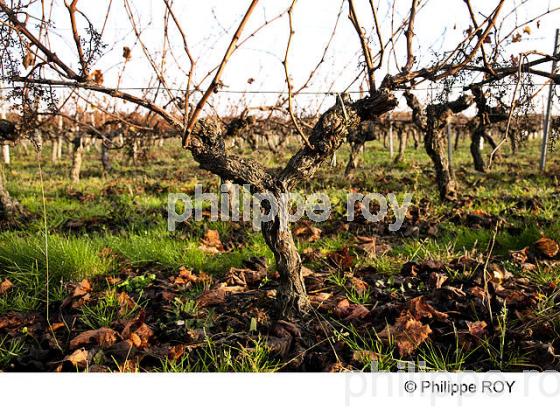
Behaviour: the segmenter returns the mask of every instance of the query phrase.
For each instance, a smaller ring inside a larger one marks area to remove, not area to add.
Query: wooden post
[[[544,121],[544,130],[542,146],[541,150],[540,171],[544,172],[546,165],[547,154],[548,146],[548,142],[550,130],[550,122],[551,118],[552,104],[554,89],[555,84],[553,80],[550,80],[548,100],[547,103],[546,115]],[[555,34],[554,55],[555,56],[560,53],[560,29],[557,29]],[[553,60],[551,73],[555,74],[557,66],[557,61]]]

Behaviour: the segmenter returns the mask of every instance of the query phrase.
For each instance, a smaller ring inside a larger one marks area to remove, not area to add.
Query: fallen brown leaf
[[[72,297],[75,298],[81,297],[92,291],[92,287],[90,281],[87,279],[83,279],[74,289],[73,294],[72,292]]]
[[[316,306],[317,305],[319,305],[323,303],[332,297],[332,293],[322,292],[321,292],[309,295],[309,299],[312,304]]]
[[[394,325],[389,326],[379,333],[379,337],[386,340],[393,338],[396,342],[399,353],[402,357],[410,356],[429,336],[431,329],[428,325],[423,324],[412,316],[410,312],[406,311],[398,318]]]
[[[529,247],[526,247],[520,250],[510,252],[513,261],[519,264],[525,264],[528,258]]]
[[[535,248],[537,253],[541,256],[552,258],[557,255],[560,249],[558,243],[554,240],[546,237],[542,237],[533,244]]]
[[[408,308],[413,317],[418,320],[425,318],[433,318],[439,320],[446,320],[449,316],[445,313],[441,312],[437,310],[427,303],[424,296],[419,296],[409,301]]]
[[[488,280],[496,284],[500,284],[507,280],[512,278],[514,276],[506,269],[496,264],[492,263],[487,266],[486,276]]]
[[[365,317],[369,314],[369,311],[365,306],[361,305],[354,304],[349,307],[350,312],[345,318],[345,320],[363,319]]]
[[[352,356],[352,360],[356,362],[361,364],[370,363],[379,359],[379,355],[375,352],[367,350],[357,350],[353,352]]]
[[[348,247],[345,247],[340,250],[329,253],[328,256],[329,260],[336,266],[341,269],[346,270],[350,269],[353,265],[354,261],[354,257],[350,253]]]
[[[266,274],[266,271],[255,271],[250,269],[230,268],[225,280],[228,285],[237,286],[241,286],[254,285],[261,281]]]
[[[467,321],[466,323],[470,334],[478,338],[482,337],[486,332],[487,324],[485,321],[477,321],[473,322]]]
[[[144,314],[141,312],[137,317],[133,319],[128,321],[125,325],[123,330],[121,334],[124,340],[129,340],[134,347],[139,348],[144,348],[148,347],[150,339],[153,337],[154,333],[152,329],[144,322]]]
[[[71,340],[69,344],[70,349],[75,349],[82,346],[90,344],[94,344],[99,346],[105,348],[112,346],[117,340],[118,336],[117,332],[107,327],[103,327],[95,330],[90,330],[83,332]]]
[[[64,362],[65,361],[78,368],[82,369],[86,368],[90,360],[91,356],[90,352],[87,350],[83,348],[76,350],[72,353],[64,358]]]
[[[55,322],[57,323],[53,323],[50,327],[50,329],[52,332],[56,332],[59,329],[65,327],[65,324],[62,322]]]
[[[364,251],[367,255],[372,256],[373,256],[377,255],[376,238],[377,237],[370,237],[358,236],[357,238],[359,242],[358,248]]]
[[[130,334],[130,339],[133,343],[135,347],[140,348],[146,348],[149,344],[149,339],[155,334],[152,330],[146,323],[142,323],[135,331]]]
[[[341,299],[337,304],[333,311],[334,315],[340,318],[347,320],[361,319],[369,314],[369,310],[365,306],[356,304],[352,304],[346,299]]]
[[[0,283],[0,295],[2,295],[9,291],[13,286],[13,283],[7,278]]]
[[[227,286],[224,284],[220,284],[220,285],[201,294],[197,300],[197,305],[201,308],[205,307],[218,305],[224,303],[227,295],[231,293],[237,293],[246,290],[246,287],[242,286]]]
[[[199,278],[189,270],[182,266],[179,270],[178,275],[175,277],[171,277],[170,280],[173,284],[178,285],[185,285],[191,283],[195,283],[199,282]]]
[[[293,323],[281,320],[276,323],[271,330],[271,334],[266,341],[267,345],[272,352],[285,358],[295,347],[296,342],[301,339],[301,330]]]
[[[302,223],[297,226],[293,228],[293,234],[298,237],[300,237],[310,242],[316,241],[320,239],[321,233],[321,229],[317,228],[307,221],[303,221]]]
[[[168,353],[168,358],[171,360],[176,360],[182,357],[185,353],[186,349],[184,344],[177,344],[179,345],[172,346],[169,348]]]
[[[350,281],[354,289],[360,294],[364,294],[368,290],[369,286],[366,282],[361,279],[354,277],[350,277]]]
[[[365,252],[367,256],[372,257],[384,254],[391,250],[391,246],[386,243],[379,242],[376,237],[357,236],[358,244],[358,248]]]
[[[213,230],[209,229],[206,232],[202,240],[202,244],[198,247],[202,250],[209,253],[219,253],[224,251],[224,247],[220,239],[219,233],[217,230]]]
[[[135,301],[125,292],[124,291],[118,294],[118,302],[120,307],[119,312],[120,315],[123,315],[132,310],[136,305]]]
[[[70,306],[73,308],[77,308],[81,306],[87,302],[91,297],[90,293],[92,290],[91,284],[88,279],[84,279],[74,287],[72,294],[65,298],[61,304],[61,308],[66,308],[64,307]]]

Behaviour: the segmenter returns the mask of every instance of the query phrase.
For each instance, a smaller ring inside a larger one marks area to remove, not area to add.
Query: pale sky
[[[250,0],[175,0],[173,7],[186,32],[189,45],[197,61],[195,83],[199,82],[210,69],[219,62]],[[223,78],[226,91],[287,91],[282,62],[289,32],[287,15],[266,27],[237,50],[226,68]],[[301,86],[319,61],[333,29],[342,4],[342,0],[299,0],[294,9],[294,35],[289,56],[289,68],[295,90]],[[419,11],[416,21],[415,53],[418,59],[417,67],[427,66],[434,58],[434,51],[449,50],[463,38],[463,33],[471,23],[463,0],[429,0],[427,6]],[[152,71],[140,47],[136,44],[122,0],[113,0],[112,8],[104,33],[104,40],[109,46],[107,52],[94,67],[103,70],[106,86],[114,85],[122,64],[122,46],[131,47],[133,56],[124,73],[123,87],[147,87]],[[343,91],[360,72],[361,51],[358,38],[348,18],[348,3],[344,2],[337,29],[325,61],[308,87],[308,91]],[[163,19],[164,5],[162,0],[129,0],[142,33],[142,38],[159,65],[163,39]],[[511,46],[506,53],[515,55],[524,50],[538,50],[552,53],[555,26],[560,26],[559,11],[540,19],[538,29],[536,22],[530,24],[531,34],[524,33],[522,41]],[[52,38],[57,54],[77,68],[77,58],[69,26],[69,20],[61,0],[53,0],[56,6],[53,16],[58,36]],[[255,106],[274,103],[279,96],[272,94],[235,94],[217,93],[209,101],[222,112],[234,106],[239,110],[246,106]],[[560,7],[560,0],[509,0],[501,15],[506,16],[514,4],[525,3],[517,16],[510,16],[506,21],[504,30],[556,7]],[[171,22],[170,43],[178,62],[168,56],[167,76],[172,87],[185,88],[186,78],[179,69],[188,70],[189,64],[177,31]],[[261,0],[242,36],[244,38],[258,27],[287,8],[292,0]],[[394,2],[395,19],[397,26],[409,10],[411,0],[375,0],[374,4],[380,4],[379,17],[383,36],[386,40],[391,29],[391,6]],[[77,5],[92,21],[97,29],[101,29],[108,0],[81,0]],[[362,25],[371,39],[371,47],[374,55],[378,49],[368,0],[355,0]],[[323,110],[332,104],[332,98],[314,95],[301,95],[296,98],[297,108],[312,111]],[[404,66],[405,41],[402,37],[396,42],[394,55],[386,55],[383,69],[378,75],[378,83],[387,71],[395,73],[394,57]],[[471,0],[475,9],[483,14],[493,9],[499,0]],[[359,80],[351,89],[355,91],[361,89]],[[484,17],[480,13],[477,18],[482,21]],[[419,95],[428,91],[420,90]]]

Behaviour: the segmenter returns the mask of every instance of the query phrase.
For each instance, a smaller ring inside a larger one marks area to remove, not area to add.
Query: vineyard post
[[[550,123],[555,82],[552,80],[550,81],[548,98],[546,110],[546,114],[544,120],[544,131],[541,151],[540,170],[542,172],[544,172],[546,165],[547,154],[549,134],[550,128]],[[560,29],[557,29],[555,37],[554,52],[553,51],[554,56],[560,53]],[[555,58],[552,63],[552,68],[551,73],[553,76],[556,72],[557,62]]]
[[[0,85],[0,119],[5,120],[6,120],[6,105],[4,102],[3,88],[3,84],[1,82]],[[10,163],[10,158],[9,145],[7,144],[3,144],[2,147],[3,162],[7,165]]]
[[[451,116],[448,120],[447,125],[447,135],[448,155],[448,164],[449,170],[451,173],[453,167],[452,162],[452,154],[453,146],[452,135],[452,131]]]
[[[389,123],[389,148],[390,158],[392,159],[394,155],[394,151],[393,134],[393,122],[392,113],[389,113],[388,117]]]
[[[61,160],[62,156],[63,144],[64,143],[62,134],[63,132],[63,120],[62,116],[58,116],[58,125],[57,146],[57,161]]]
[[[2,145],[2,151],[3,163],[9,166],[10,162],[10,146],[6,143]],[[6,114],[3,106],[0,110],[0,118],[3,120],[7,119],[6,118]]]

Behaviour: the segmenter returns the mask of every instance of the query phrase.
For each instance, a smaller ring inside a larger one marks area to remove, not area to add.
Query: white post
[[[452,126],[451,121],[452,120],[448,119],[447,124],[447,128],[448,156],[448,166],[450,173],[452,169],[452,151],[453,147],[452,134]]]
[[[58,139],[56,138],[52,140],[52,145],[51,160],[53,163],[57,163],[58,157]]]
[[[57,147],[57,160],[61,160],[62,156],[63,142],[62,132],[63,134],[63,120],[62,116],[58,116],[58,126]]]
[[[554,91],[554,81],[551,79],[549,87],[549,93],[548,97],[546,115],[544,121],[544,130],[542,146],[541,150],[540,171],[542,172],[545,170],[546,164],[550,126],[551,115],[552,107],[552,103]],[[557,29],[555,37],[554,56],[560,53],[560,29]],[[551,73],[554,74],[556,73],[557,65],[557,59],[553,60]]]
[[[8,144],[4,144],[2,147],[2,152],[3,160],[4,164],[9,165],[10,163],[10,147]]]

